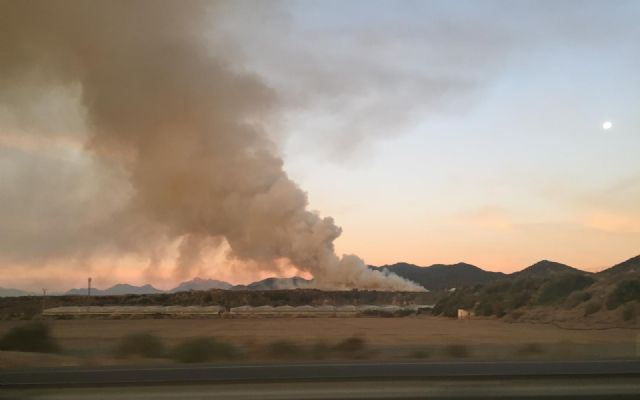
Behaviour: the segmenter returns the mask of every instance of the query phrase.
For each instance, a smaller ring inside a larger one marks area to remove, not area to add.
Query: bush
[[[362,352],[365,348],[365,339],[358,337],[351,337],[346,339],[335,345],[333,349],[338,352],[345,354],[356,354]]]
[[[311,350],[311,355],[313,359],[325,359],[330,352],[331,350],[330,346],[323,342],[319,342],[315,343]]]
[[[520,346],[516,349],[515,354],[518,356],[533,356],[542,354],[544,352],[542,348],[539,344],[535,343],[528,343],[530,344],[525,344]]]
[[[624,321],[630,321],[635,320],[637,314],[636,305],[633,303],[627,303],[629,304],[625,304],[623,308],[622,317]]]
[[[540,304],[550,304],[566,297],[571,293],[575,291],[584,289],[589,286],[594,282],[594,278],[580,273],[566,273],[555,276],[549,281],[542,286],[537,301]]]
[[[630,301],[640,301],[640,280],[636,279],[634,280],[626,280],[619,283],[614,290],[607,298],[607,309],[615,309],[620,305],[626,303]]]
[[[299,358],[305,354],[302,348],[296,344],[292,342],[284,340],[276,341],[271,343],[266,346],[266,351],[267,355],[273,358],[283,359],[292,358]]]
[[[457,317],[457,311],[459,308],[468,309],[472,308],[476,301],[472,293],[467,293],[466,290],[457,290],[456,292],[450,293],[446,296],[440,299],[435,305],[433,309],[433,315],[442,315],[446,317]]]
[[[158,337],[154,335],[146,333],[142,333],[140,334],[134,334],[123,337],[116,347],[114,352],[117,357],[126,358],[134,356],[138,356],[148,358],[159,358],[165,356],[166,352],[164,345]]]
[[[462,344],[452,344],[445,347],[445,354],[450,357],[459,358],[465,358],[469,356],[470,352],[468,347]]]
[[[531,294],[527,292],[523,292],[519,293],[513,293],[508,300],[508,303],[512,309],[516,309],[524,306],[528,303],[529,303],[531,296]]]
[[[188,363],[206,362],[216,360],[229,360],[236,359],[239,355],[237,348],[231,344],[220,342],[210,337],[196,337],[185,341],[176,346],[173,350],[172,354],[172,358],[178,361]]]
[[[481,316],[488,316],[492,315],[493,311],[493,307],[491,303],[487,302],[480,302],[476,306],[474,311],[476,315]]]
[[[517,320],[519,319],[525,314],[524,311],[514,310],[509,313],[509,315],[513,320]]]
[[[585,309],[584,316],[587,316],[593,314],[597,312],[601,309],[602,305],[602,303],[601,302],[596,300],[592,300],[585,305]]]
[[[431,355],[431,351],[427,349],[418,349],[411,351],[409,354],[409,358],[416,359],[425,359],[430,357]]]
[[[366,310],[362,312],[362,315],[368,317],[377,317],[390,318],[395,316],[392,312],[380,310]]]
[[[416,313],[412,310],[408,309],[401,309],[397,311],[396,311],[393,313],[392,314],[393,317],[404,317],[415,314]]]
[[[457,309],[474,309],[476,315],[483,316],[489,316],[494,315],[500,318],[507,314],[511,311],[525,306],[531,303],[535,293],[537,292],[543,282],[543,279],[533,278],[521,278],[513,280],[501,280],[485,284],[479,284],[472,287],[463,287],[441,298],[436,304],[433,310],[433,315],[441,315],[449,317],[457,317]]]
[[[15,327],[6,333],[0,340],[0,350],[49,353],[58,351],[59,347],[51,335],[49,327],[45,324],[41,322],[33,322]]]
[[[584,291],[575,291],[569,295],[565,303],[568,309],[569,308],[573,308],[582,303],[591,299],[592,296],[591,293]]]
[[[496,282],[489,284],[484,288],[483,292],[486,294],[502,294],[507,292],[511,289],[512,285],[512,282],[507,280],[501,280]]]

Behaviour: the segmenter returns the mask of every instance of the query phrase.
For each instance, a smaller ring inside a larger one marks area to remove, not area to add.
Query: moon
[[[610,121],[605,121],[602,125],[602,127],[604,130],[608,130],[612,128],[613,127],[613,123]]]

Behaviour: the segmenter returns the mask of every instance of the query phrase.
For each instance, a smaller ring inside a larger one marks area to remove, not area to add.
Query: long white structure
[[[45,309],[42,316],[59,317],[92,316],[104,316],[108,317],[129,316],[219,316],[225,311],[224,307],[218,306],[68,306]]]
[[[51,308],[44,310],[43,316],[60,318],[69,317],[105,317],[109,318],[128,317],[182,317],[186,318],[201,317],[209,318],[214,317],[247,317],[251,318],[258,317],[346,317],[376,315],[391,315],[413,313],[426,309],[432,309],[432,305],[410,305],[406,306],[386,305],[350,305],[334,306],[330,305],[314,306],[307,305],[294,307],[287,305],[274,307],[266,305],[260,306],[248,306],[244,305],[227,310],[222,306],[72,306]]]

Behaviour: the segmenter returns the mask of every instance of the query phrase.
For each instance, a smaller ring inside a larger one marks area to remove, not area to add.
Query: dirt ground
[[[518,355],[539,355],[563,357],[580,356],[594,358],[640,357],[640,330],[624,329],[590,330],[569,330],[550,325],[523,323],[508,323],[491,319],[460,320],[427,316],[414,316],[401,318],[268,318],[242,319],[194,319],[190,320],[170,319],[102,320],[57,320],[49,321],[54,336],[66,354],[82,357],[109,354],[122,336],[135,333],[151,333],[158,336],[168,345],[174,345],[187,338],[198,336],[210,336],[249,349],[255,349],[280,340],[291,341],[303,346],[312,346],[316,343],[336,343],[346,338],[356,336],[364,339],[369,347],[377,349],[383,358],[395,358],[429,348],[428,354],[434,354],[433,349],[444,349],[452,345],[462,345],[470,349],[464,357],[486,358],[511,358]],[[0,321],[0,336],[20,321]],[[446,350],[436,350],[442,356],[446,356]]]

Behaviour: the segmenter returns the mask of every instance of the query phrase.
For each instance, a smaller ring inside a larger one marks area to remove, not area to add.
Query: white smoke
[[[208,24],[215,20],[215,8],[207,1],[121,1],[2,1],[1,36],[0,89],[16,82],[29,82],[26,86],[46,88],[50,85],[79,85],[91,136],[86,146],[98,160],[123,170],[132,188],[132,195],[123,213],[139,224],[160,227],[165,237],[182,240],[176,272],[182,277],[212,241],[227,240],[233,257],[266,265],[280,259],[287,259],[300,270],[312,274],[317,288],[364,288],[387,290],[423,290],[420,286],[394,275],[371,270],[356,256],[337,257],[332,243],[342,233],[331,218],[323,218],[308,210],[307,196],[285,173],[282,161],[264,129],[278,107],[277,95],[257,77],[232,68],[228,53],[212,54],[206,49],[203,35]],[[138,235],[147,229],[135,229]]]

